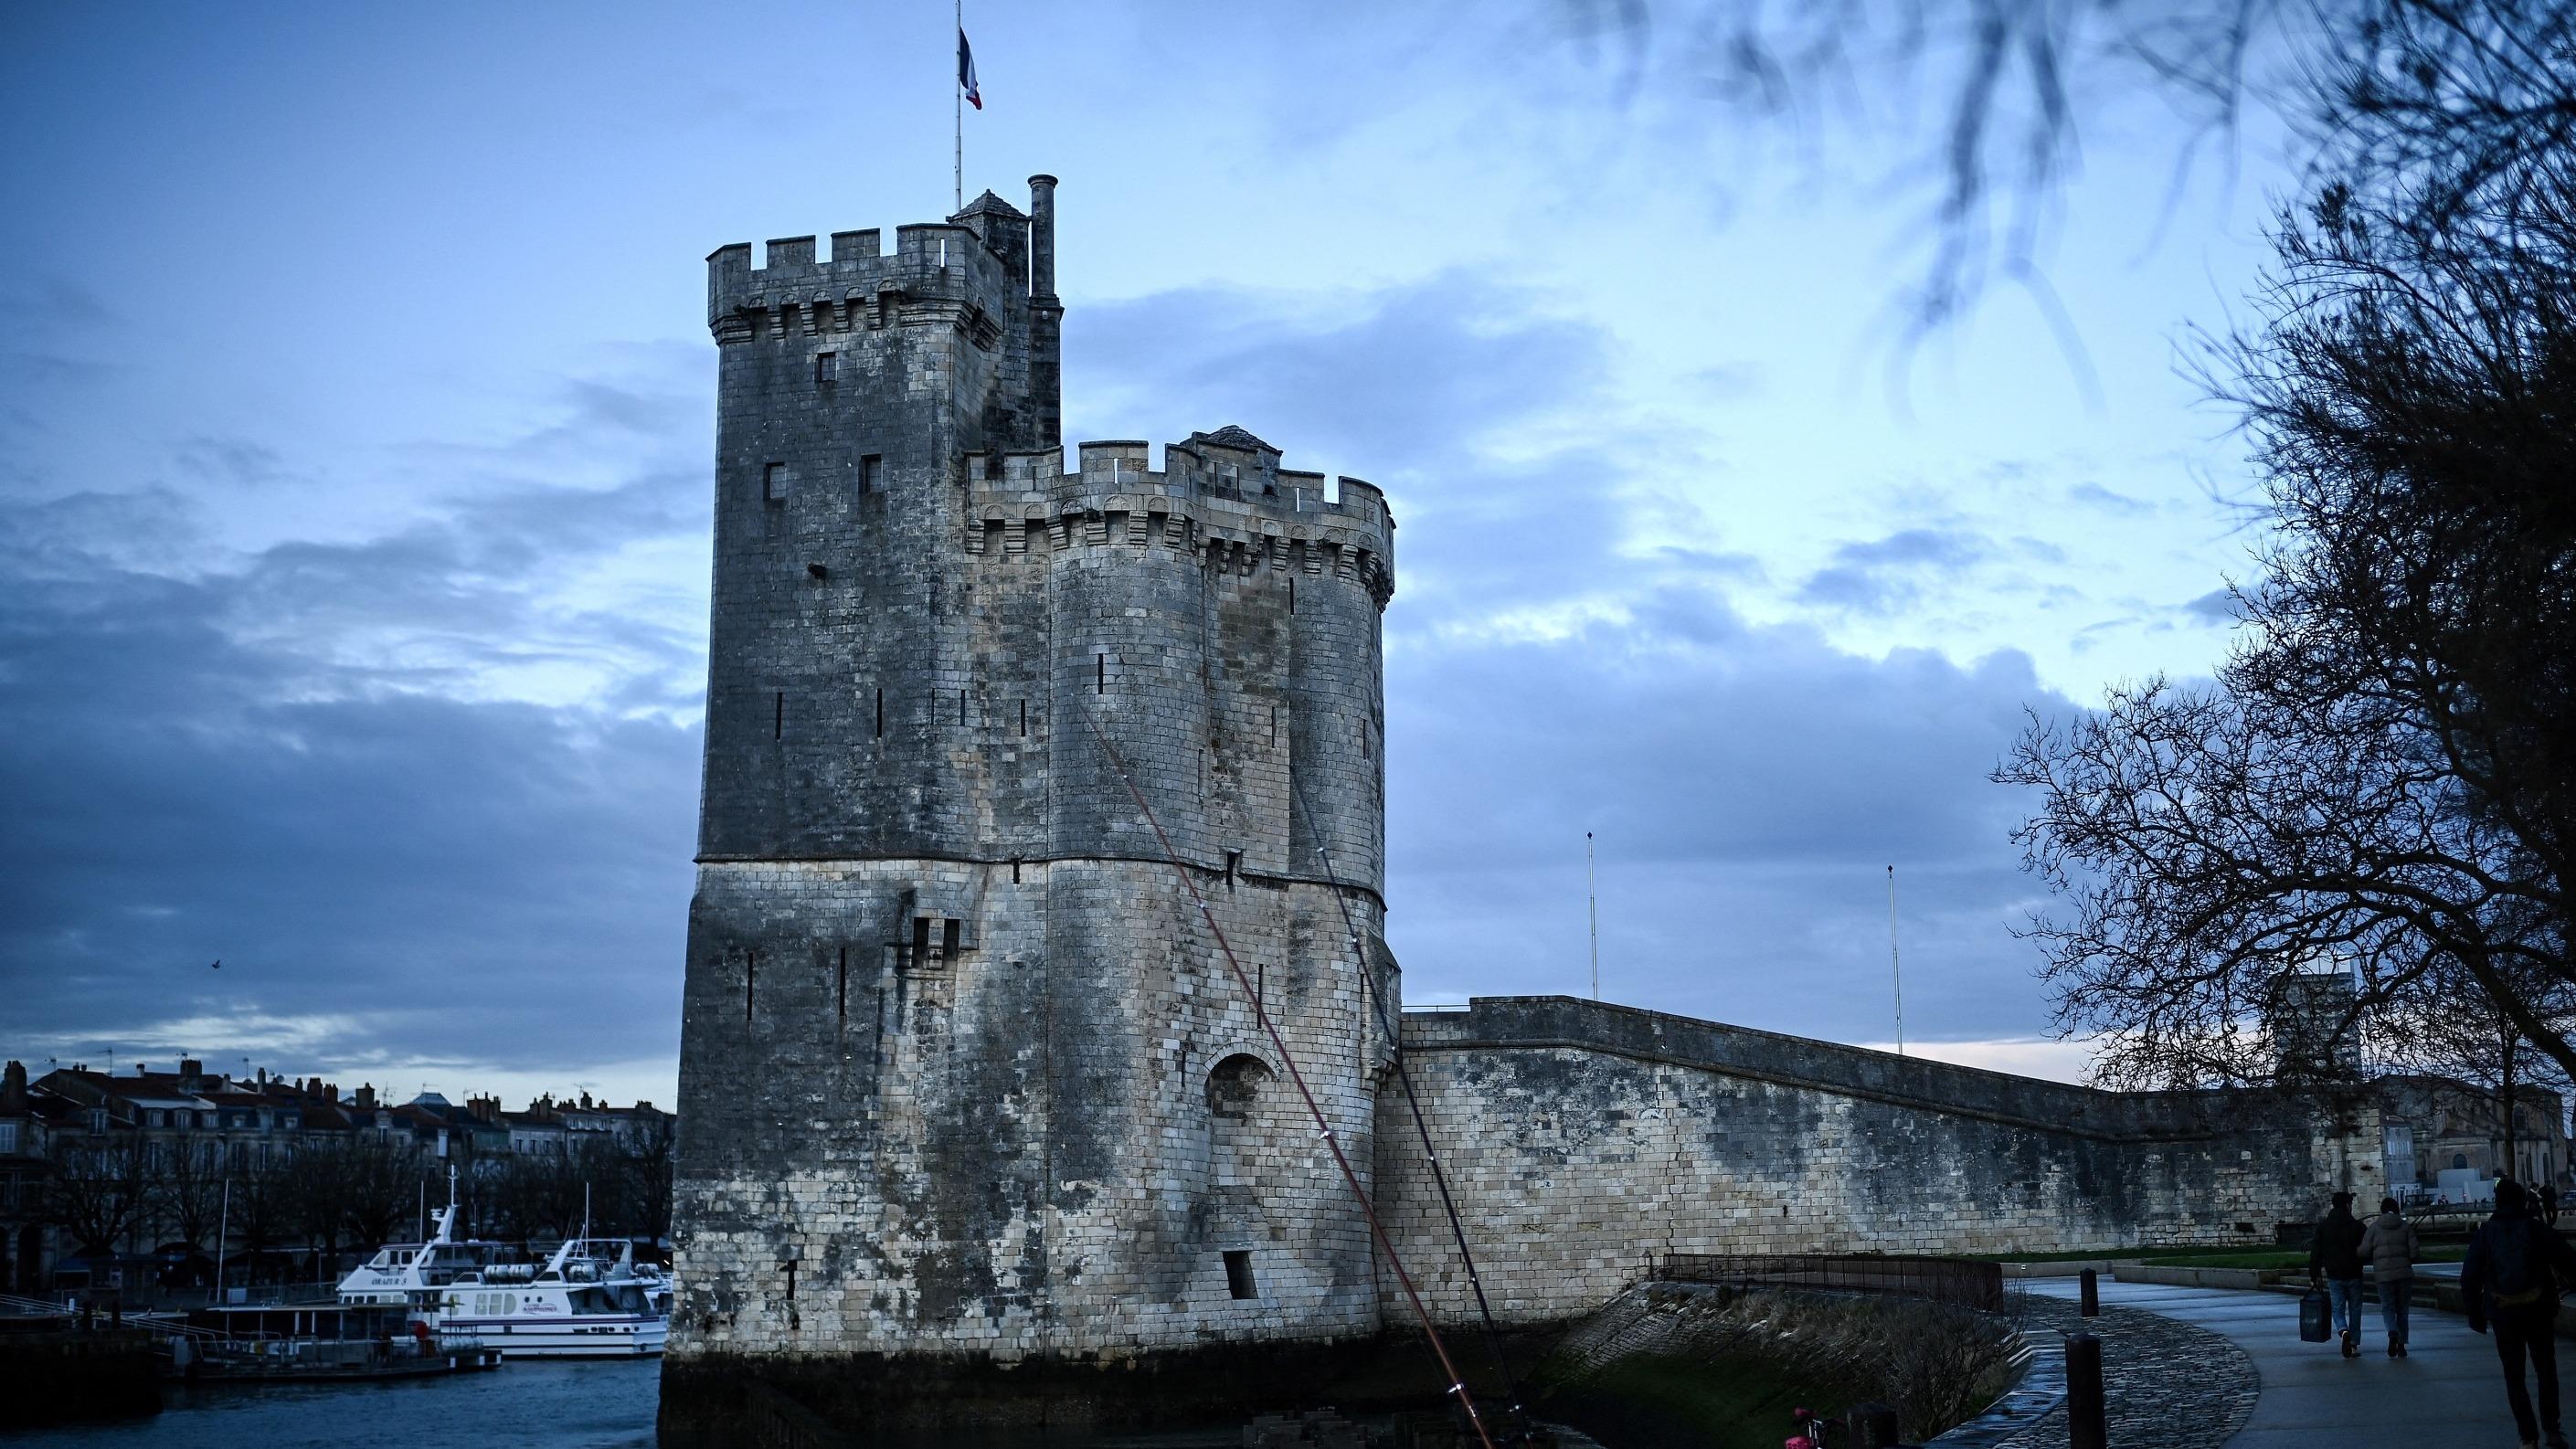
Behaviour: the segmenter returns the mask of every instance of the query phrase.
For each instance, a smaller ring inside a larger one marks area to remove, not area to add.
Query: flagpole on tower
[[[952,105],[954,116],[953,187],[954,210],[962,212],[962,113],[964,101],[964,78],[961,73],[958,84],[953,88]],[[962,25],[962,0],[955,0],[955,17],[961,61],[964,54],[965,41]]]

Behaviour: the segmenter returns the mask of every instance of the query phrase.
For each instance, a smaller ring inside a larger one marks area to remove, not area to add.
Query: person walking
[[[2494,1214],[2473,1234],[2461,1275],[2463,1302],[2473,1331],[2493,1334],[2504,1371],[2506,1394],[2524,1449],[2536,1449],[2545,1433],[2549,1449],[2570,1449],[2560,1423],[2559,1390],[2555,1362],[2555,1325],[2561,1289],[2576,1284],[2576,1254],[2552,1228],[2530,1216],[2527,1193],[2520,1184],[2506,1178],[2497,1182]],[[2538,1380],[2538,1416],[2524,1382],[2526,1358]]]
[[[2357,1252],[2369,1267],[2379,1294],[2389,1358],[2408,1356],[2409,1314],[2414,1264],[2421,1255],[2418,1231],[2405,1221],[2395,1198],[2383,1198],[2379,1215],[2368,1224]]]
[[[2309,1266],[2312,1283],[2322,1281],[2330,1297],[2334,1326],[2340,1331],[2342,1355],[2347,1358],[2357,1357],[2359,1351],[2363,1274],[2360,1246],[2366,1229],[2350,1210],[2354,1195],[2348,1191],[2334,1192],[2330,1212],[2316,1225]]]

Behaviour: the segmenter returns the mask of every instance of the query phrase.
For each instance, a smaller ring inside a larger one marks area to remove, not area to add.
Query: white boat
[[[442,1333],[471,1335],[508,1357],[631,1357],[661,1354],[667,1335],[667,1317],[656,1304],[656,1294],[667,1294],[667,1282],[657,1270],[638,1271],[629,1242],[575,1238],[561,1244],[543,1265],[493,1262],[460,1274],[446,1286],[436,1327]]]
[[[505,1245],[453,1239],[454,1201],[434,1215],[437,1228],[426,1243],[387,1244],[340,1283],[337,1297],[347,1305],[403,1305],[420,1330],[475,1338],[507,1357],[628,1357],[658,1355],[664,1347],[672,1285],[656,1266],[635,1264],[631,1243],[578,1237],[562,1243],[543,1264],[510,1261]]]

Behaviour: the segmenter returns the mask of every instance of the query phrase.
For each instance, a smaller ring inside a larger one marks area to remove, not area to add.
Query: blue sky
[[[2081,171],[2041,209],[2038,286],[1999,278],[1955,325],[1912,338],[1905,303],[1934,242],[1944,53],[1769,122],[1712,101],[1690,12],[1650,7],[1643,34],[1600,33],[1583,4],[971,6],[986,110],[967,114],[966,185],[1022,201],[1029,172],[1059,174],[1069,437],[1172,437],[1239,421],[1311,467],[1380,482],[1404,528],[1388,643],[1392,935],[1414,1000],[1585,987],[1584,831],[1599,835],[1603,991],[1616,1000],[1846,1041],[1889,1040],[1885,867],[1899,867],[1910,1042],[1959,1059],[2070,1074],[2016,922],[2038,904],[2004,836],[2023,803],[1983,779],[2028,709],[2062,713],[2125,676],[2206,671],[2227,639],[2211,595],[2247,569],[2242,446],[2175,368],[2189,328],[2222,329],[2261,261],[2260,220],[2292,178],[2261,134],[2188,155],[2164,99],[2116,83],[2080,88]],[[947,7],[836,6],[12,7],[0,26],[0,667],[0,1050],[38,1061],[198,1057],[396,1084],[670,1095],[704,673],[713,368],[700,259],[720,243],[934,219],[950,208]]]

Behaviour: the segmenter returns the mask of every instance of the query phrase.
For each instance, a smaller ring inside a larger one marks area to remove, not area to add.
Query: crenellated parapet
[[[902,319],[906,309],[936,308],[962,322],[987,348],[993,344],[1014,301],[1014,287],[1001,258],[968,226],[950,223],[898,227],[894,251],[881,251],[878,230],[833,233],[830,257],[817,261],[814,236],[769,241],[766,266],[755,266],[748,242],[721,247],[709,256],[708,325],[720,345],[757,339],[877,329]],[[1016,295],[1025,299],[1024,281]]]
[[[1208,569],[1248,576],[1266,571],[1331,577],[1360,584],[1382,610],[1392,597],[1394,522],[1381,490],[1359,479],[1306,472],[1279,468],[1280,453],[1238,427],[1230,427],[1165,446],[1163,470],[1151,469],[1150,444],[1133,440],[1079,442],[1071,470],[1062,447],[970,455],[965,468],[969,496],[964,545],[971,554],[1016,557],[1111,544],[1153,547],[1196,559]]]

